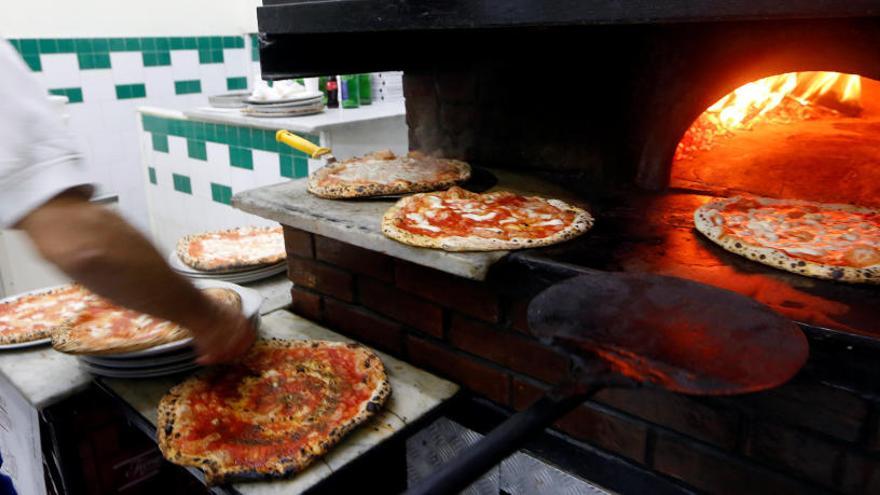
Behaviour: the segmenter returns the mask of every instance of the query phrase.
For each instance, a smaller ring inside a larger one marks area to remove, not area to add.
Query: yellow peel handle
[[[297,135],[285,130],[279,130],[276,134],[276,140],[305,153],[312,158],[318,158],[323,155],[327,154],[331,152],[330,148],[321,147]]]

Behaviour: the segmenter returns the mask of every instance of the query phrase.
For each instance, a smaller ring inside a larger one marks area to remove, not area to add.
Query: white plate
[[[14,301],[22,297],[26,296],[39,294],[66,286],[71,284],[61,284],[58,285],[32,290],[4,298],[0,299],[0,304]],[[51,338],[30,341],[12,344],[6,344],[0,345],[0,350],[12,350],[45,345],[51,343]]]
[[[204,271],[195,269],[187,265],[180,260],[175,250],[172,250],[168,255],[167,260],[172,269],[183,274],[202,277],[219,278],[237,274],[259,272],[277,269],[279,265],[282,266],[286,263],[286,259],[275,264],[267,265],[260,265],[235,269],[227,271],[218,272]]]
[[[275,104],[289,103],[312,99],[322,98],[323,94],[319,91],[306,91],[296,95],[282,99],[268,100],[264,100],[254,99],[250,97],[246,98],[245,101],[250,104],[260,105]]]
[[[146,378],[157,377],[185,372],[197,369],[200,366],[193,362],[174,366],[158,367],[151,369],[124,370],[122,369],[104,368],[99,366],[95,366],[82,361],[80,361],[80,367],[92,374],[112,378]]]
[[[76,356],[82,361],[91,365],[107,368],[129,369],[132,368],[145,368],[165,366],[190,362],[194,362],[197,356],[194,349],[185,349],[184,352],[166,355],[154,356],[150,356],[143,358],[129,358],[121,359],[115,356],[88,356],[88,355]]]

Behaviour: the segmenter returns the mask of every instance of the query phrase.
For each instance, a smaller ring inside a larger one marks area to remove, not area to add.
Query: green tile
[[[9,43],[20,53],[18,54],[22,54],[20,40],[16,39],[8,39]]]
[[[236,90],[240,90],[247,89],[247,77],[228,77],[227,80],[227,89],[231,91]]]
[[[40,39],[38,42],[39,53],[52,54],[58,52],[58,45],[57,40],[53,39]]]
[[[232,193],[232,189],[228,186],[211,182],[211,193],[213,201],[229,205],[231,205]]]
[[[247,127],[239,127],[237,132],[238,136],[238,145],[242,147],[248,148],[252,147],[251,133],[251,129]]]
[[[158,55],[158,64],[156,65],[163,66],[169,66],[171,65],[171,61],[170,52],[166,51],[167,52],[159,52]]]
[[[193,122],[193,137],[198,140],[204,140],[206,136],[206,124],[202,122]]]
[[[96,53],[110,52],[110,46],[109,39],[103,38],[93,39],[93,48]]]
[[[71,53],[75,52],[75,43],[73,39],[58,39],[57,44],[58,48],[57,53]]]
[[[218,49],[216,50],[212,50],[212,63],[224,63],[224,58],[223,51],[222,49]]]
[[[183,49],[184,47],[184,42],[182,37],[171,37],[173,38],[169,38],[169,43],[170,49],[175,50]]]
[[[170,42],[169,38],[156,38],[156,46],[158,50],[162,51],[166,51],[170,49]]]
[[[157,182],[156,171],[154,167],[148,167],[148,172],[149,182],[154,185],[157,185]]]
[[[172,174],[173,183],[173,187],[176,191],[188,194],[192,194],[191,180],[188,176],[176,174]]]
[[[236,39],[237,41],[238,37],[230,36],[226,36],[222,38],[222,48],[230,49],[233,48],[237,48],[236,43]]]
[[[141,40],[138,38],[125,38],[125,47],[126,51],[141,51]]]
[[[230,146],[229,150],[230,158],[230,165],[237,168],[253,170],[253,161],[251,149],[248,149]]]
[[[74,40],[76,52],[79,54],[84,54],[93,53],[93,44],[91,39],[80,38]]]
[[[208,37],[197,37],[196,40],[196,47],[200,50],[208,50],[210,47],[210,38]]]
[[[35,72],[39,72],[42,71],[41,60],[39,54],[33,55],[25,55],[22,57],[31,70]]]
[[[280,173],[281,177],[295,178],[294,166],[293,157],[289,155],[279,155]]]
[[[20,47],[20,51],[24,56],[31,55],[39,55],[39,45],[37,40],[33,39],[22,39],[19,41]]]
[[[109,47],[110,51],[118,52],[126,50],[126,40],[123,38],[109,38]]]
[[[308,159],[304,157],[294,157],[294,173],[295,177],[300,178],[308,176]]]
[[[144,98],[146,95],[145,84],[126,84],[124,85],[115,85],[117,99],[123,99]]]
[[[198,47],[197,43],[197,39],[194,37],[185,37],[183,40],[183,48],[186,49],[195,49]]]
[[[169,153],[168,136],[163,134],[152,133],[152,146],[155,151]]]
[[[94,69],[111,69],[111,60],[110,56],[108,52],[101,53],[94,53]]]
[[[200,80],[189,80],[187,81],[175,81],[175,93],[179,95],[182,94],[186,94],[201,93],[201,84]]]
[[[49,92],[56,95],[66,96],[71,104],[75,103],[79,103],[83,102],[83,93],[81,88],[58,88],[56,89],[50,89]]]
[[[210,51],[211,50],[204,49],[200,49],[198,53],[199,53],[199,63],[202,64],[210,64],[212,60],[212,55]]]
[[[157,49],[156,38],[150,37],[141,38],[141,49],[145,51],[149,50],[150,51],[154,51]]]
[[[142,52],[142,62],[145,67],[156,66],[158,65],[158,53],[152,52]]]
[[[191,139],[187,139],[187,152],[189,157],[195,159],[206,161],[207,160],[206,145],[204,141],[199,141]]]
[[[80,70],[89,70],[94,68],[95,62],[94,55],[90,53],[82,53],[78,52],[77,57]]]

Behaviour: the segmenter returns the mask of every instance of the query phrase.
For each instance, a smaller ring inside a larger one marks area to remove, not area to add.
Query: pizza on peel
[[[409,152],[406,156],[397,156],[389,150],[385,150],[325,166],[310,175],[308,181],[308,191],[318,196],[331,199],[366,197],[401,194],[444,189],[470,178],[471,170],[467,163],[456,160],[431,157],[416,151]]]
[[[695,210],[694,219],[697,230],[726,250],[776,268],[807,276],[840,281],[880,284],[880,210],[841,204],[828,204],[806,201],[737,196],[729,198],[712,200]]]
[[[286,259],[282,228],[278,227],[244,227],[219,231],[207,232],[185,236],[177,242],[176,253],[180,260],[187,265],[198,270],[214,272],[229,271],[278,263]]]
[[[532,196],[525,196],[505,191],[489,193],[473,193],[458,187],[453,187],[446,191],[417,194],[402,198],[383,215],[382,230],[385,235],[400,242],[415,246],[444,249],[450,251],[474,251],[516,249],[549,245],[565,241],[586,232],[593,225],[593,218],[587,211],[559,200]]]
[[[57,288],[34,294],[23,295],[9,301],[0,304],[0,345],[24,343],[48,338],[61,325],[92,305],[99,303],[101,299],[78,284],[69,284]]]
[[[52,336],[52,345],[57,351],[73,354],[106,355],[138,351],[190,337],[189,331],[175,323],[114,305],[114,304],[104,299],[77,312],[75,317],[64,322]],[[236,309],[241,309],[241,299],[236,291],[224,288],[211,288],[202,290],[209,297],[220,303]]]
[[[373,352],[358,344],[325,341],[259,340],[243,358],[233,365],[215,368],[173,387],[160,401],[157,426],[159,447],[170,462],[202,469],[210,485],[237,479],[255,479],[284,476],[302,470],[317,458],[323,455],[344,436],[379,410],[390,394],[390,387],[382,362]]]

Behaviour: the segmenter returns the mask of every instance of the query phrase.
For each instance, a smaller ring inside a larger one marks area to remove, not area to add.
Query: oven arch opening
[[[776,74],[743,84],[708,106],[691,124],[678,141],[670,164],[669,187],[727,196],[744,193],[777,198],[803,199],[822,202],[880,206],[880,82],[857,74],[827,71],[803,71]]]

